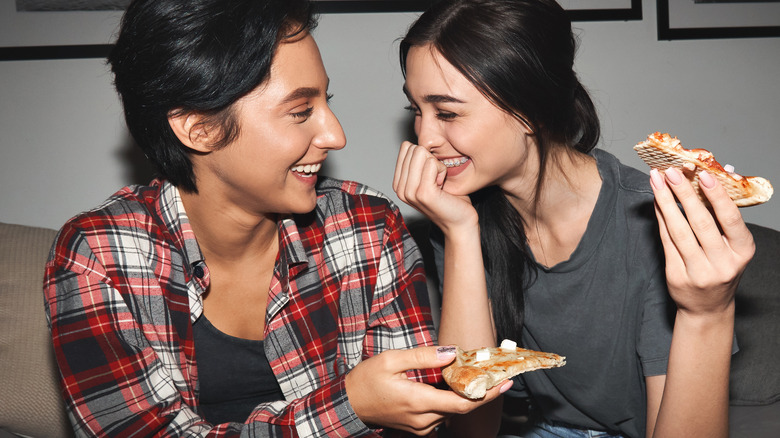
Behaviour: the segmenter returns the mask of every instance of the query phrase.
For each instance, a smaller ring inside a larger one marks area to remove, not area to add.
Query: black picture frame
[[[676,14],[674,8],[670,9],[670,0],[657,0],[657,24],[658,40],[726,39],[731,38],[751,38],[780,37],[780,1],[769,1],[752,3],[744,1],[701,3],[697,5],[691,0],[687,3],[686,8],[697,7],[711,16],[726,17],[733,21],[733,25],[715,25],[709,26],[695,25],[673,26],[671,18]],[[776,24],[768,25],[752,25],[746,17],[741,23],[739,11],[746,12],[746,8],[770,8],[777,11],[776,13],[763,15],[776,18]],[[675,2],[671,4],[678,8],[681,3]],[[725,8],[734,8],[727,11]]]
[[[108,44],[81,44],[79,45],[54,45],[32,46],[0,47],[0,61],[22,61],[27,60],[105,58],[110,52],[112,45]],[[319,13],[361,13],[384,12],[421,12],[437,0],[313,0]],[[577,0],[584,8],[566,10],[573,21],[619,21],[642,20],[642,0],[625,0],[625,6],[614,8],[614,3],[603,0]]]

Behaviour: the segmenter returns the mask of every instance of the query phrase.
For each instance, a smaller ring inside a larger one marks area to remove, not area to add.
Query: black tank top
[[[193,325],[193,333],[200,389],[199,394],[200,413],[209,423],[216,424],[231,422],[244,423],[254,408],[261,403],[285,399],[269,364],[263,348],[263,341],[243,339],[228,335],[220,331],[207,320],[204,314]]]

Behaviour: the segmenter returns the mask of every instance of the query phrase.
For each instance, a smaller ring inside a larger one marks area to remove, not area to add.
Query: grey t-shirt
[[[664,273],[663,252],[658,233],[648,175],[620,163],[613,155],[601,150],[593,150],[603,184],[584,236],[569,259],[550,268],[538,265],[537,280],[525,293],[525,325],[521,345],[526,348],[557,353],[566,356],[566,365],[560,368],[523,374],[517,383],[524,384],[546,419],[594,429],[616,431],[631,437],[644,436],[646,425],[646,399],[645,376],[666,374],[673,324],[674,304],[668,294]],[[437,265],[442,266],[443,250],[441,241],[433,241]]]

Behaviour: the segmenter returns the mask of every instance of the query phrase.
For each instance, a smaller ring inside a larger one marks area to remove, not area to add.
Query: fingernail
[[[437,348],[437,359],[444,360],[452,359],[456,354],[456,346],[441,346]]]
[[[657,189],[661,189],[664,185],[663,177],[662,177],[660,173],[657,169],[653,169],[650,171],[651,181],[652,185]]]
[[[502,393],[502,394],[509,390],[513,385],[513,382],[511,381],[507,381],[500,389],[500,393]]]
[[[680,184],[682,181],[682,175],[678,169],[674,168],[670,168],[666,169],[665,174],[668,180],[669,180],[671,184],[676,185]]]
[[[715,178],[712,175],[705,171],[701,171],[699,174],[699,180],[707,189],[712,188],[715,186],[716,182]]]

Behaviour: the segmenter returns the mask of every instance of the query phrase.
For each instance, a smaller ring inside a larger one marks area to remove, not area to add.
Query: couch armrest
[[[42,287],[44,267],[50,247],[56,234],[56,230],[0,223],[0,398],[2,405],[0,412],[0,431],[34,437],[73,437],[64,409],[50,338],[45,318]]]

